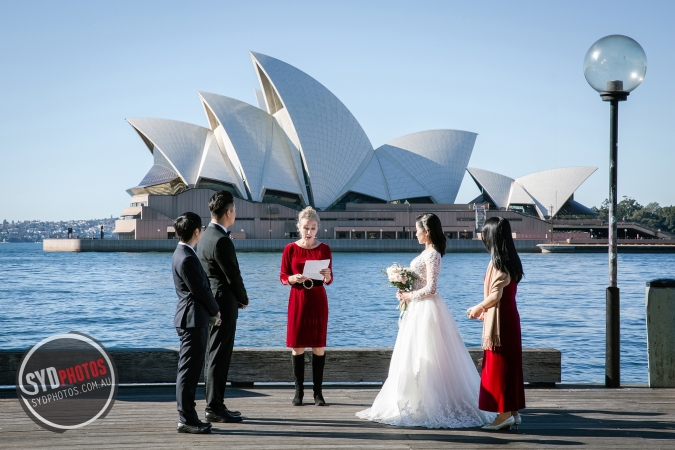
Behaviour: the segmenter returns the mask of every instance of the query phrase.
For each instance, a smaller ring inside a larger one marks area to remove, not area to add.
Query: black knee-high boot
[[[304,393],[304,372],[305,367],[304,354],[298,355],[292,355],[292,362],[294,375],[295,385],[295,395],[291,405],[298,406],[302,405]]]
[[[313,383],[313,388],[315,405],[320,406],[325,406],[325,401],[322,394],[322,389],[323,375],[325,363],[325,354],[320,356],[313,354],[312,357]]]

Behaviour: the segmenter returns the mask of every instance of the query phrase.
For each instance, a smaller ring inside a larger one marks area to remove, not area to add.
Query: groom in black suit
[[[239,411],[229,411],[224,403],[225,390],[235,337],[238,310],[247,307],[249,300],[241,275],[234,245],[230,238],[228,228],[233,225],[236,217],[236,210],[232,194],[227,191],[218,191],[210,199],[209,204],[212,220],[204,231],[198,251],[200,262],[208,277],[213,295],[220,308],[222,321],[221,327],[210,327],[205,373],[206,419],[212,422],[240,422],[242,419]]]
[[[206,276],[194,250],[195,245],[199,242],[202,232],[201,218],[196,213],[186,212],[175,220],[174,227],[180,241],[173,255],[172,269],[175,288],[178,298],[174,322],[180,341],[179,361],[176,388],[177,409],[179,413],[178,432],[191,433],[209,433],[212,424],[200,422],[195,407],[195,395],[201,371],[203,367],[208,335],[208,325],[212,316],[220,317],[220,309],[213,296]],[[214,320],[216,329],[221,320]]]

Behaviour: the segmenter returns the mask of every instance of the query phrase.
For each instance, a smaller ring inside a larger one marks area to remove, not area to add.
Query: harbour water
[[[95,337],[108,347],[179,347],[173,321],[176,298],[172,282],[170,253],[44,253],[40,244],[7,244],[0,246],[0,349],[28,348],[51,334],[70,331],[80,331]],[[607,285],[607,258],[605,254],[521,254],[526,276],[519,286],[517,299],[522,323],[523,345],[527,347],[553,347],[562,351],[562,382],[604,382],[605,289]],[[335,281],[328,289],[330,313],[328,347],[392,347],[396,338],[398,313],[393,289],[388,287],[380,271],[394,261],[407,265],[415,255],[408,253],[335,253],[334,258]],[[655,278],[675,276],[675,254],[627,254],[619,256],[619,283],[621,290],[621,356],[622,382],[647,382],[645,311],[645,282]],[[284,347],[288,288],[280,284],[278,277],[280,253],[241,253],[239,258],[251,303],[239,316],[236,345],[242,347]],[[482,299],[482,276],[488,262],[488,254],[454,254],[444,256],[439,290],[454,316],[466,345],[474,348],[480,344],[481,323],[466,319],[465,310]]]

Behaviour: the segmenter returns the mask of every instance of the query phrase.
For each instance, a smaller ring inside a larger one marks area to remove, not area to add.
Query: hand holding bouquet
[[[386,275],[391,286],[396,288],[400,291],[410,291],[417,277],[416,273],[407,267],[401,266],[395,262],[393,265],[382,271]],[[400,301],[397,309],[404,312],[407,308],[407,303]]]

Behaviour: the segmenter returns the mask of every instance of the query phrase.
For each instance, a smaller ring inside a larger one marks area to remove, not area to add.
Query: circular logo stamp
[[[98,341],[87,335],[75,332],[50,336],[28,350],[21,359],[16,376],[16,390],[21,406],[29,417],[38,425],[51,431],[62,433],[68,430],[84,427],[97,419],[105,417],[114,404],[118,388],[118,374],[113,360],[109,353]]]

